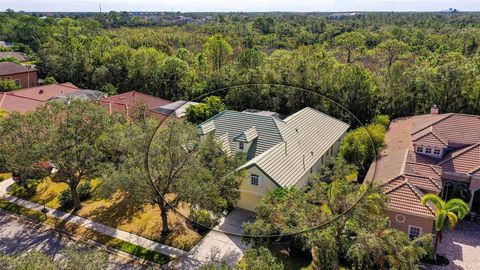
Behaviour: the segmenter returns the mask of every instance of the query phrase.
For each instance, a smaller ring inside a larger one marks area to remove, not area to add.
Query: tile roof
[[[81,89],[70,83],[64,83],[60,84],[53,84],[21,89],[8,92],[18,96],[39,100],[46,101],[54,97],[60,96],[73,93]]]
[[[20,64],[12,62],[0,62],[0,75],[9,75],[21,73],[37,71],[36,70],[35,68],[29,68]]]
[[[408,161],[406,161],[403,173],[408,174],[412,174],[432,178],[430,179],[441,180],[442,167],[434,165],[428,164],[417,163]]]
[[[382,185],[384,192],[389,198],[388,209],[416,215],[418,215],[430,218],[435,218],[435,212],[433,208],[429,205],[425,206],[421,204],[421,199],[424,194],[410,183],[407,179],[399,177],[391,180]]]
[[[438,163],[437,165],[442,167],[442,170],[447,172],[456,173],[467,174],[476,169],[480,166],[480,143],[475,144],[453,152],[449,154]]]
[[[22,62],[23,62],[28,60],[28,58],[24,53],[16,52],[0,52],[0,59],[3,58],[15,58],[17,61]]]
[[[23,113],[31,111],[45,104],[45,101],[15,95],[9,92],[0,93],[0,109],[5,111],[9,113]]]

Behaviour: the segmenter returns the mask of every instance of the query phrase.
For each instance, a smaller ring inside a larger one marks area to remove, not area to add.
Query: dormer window
[[[440,149],[434,149],[434,154],[436,155],[440,155],[441,153]]]
[[[422,153],[423,153],[423,147],[417,147],[416,150],[417,148],[417,152]]]
[[[425,148],[425,153],[427,154],[431,154],[432,153],[432,149],[430,148]]]
[[[238,145],[238,149],[243,151],[245,147],[244,148],[244,143],[243,142],[239,142]]]

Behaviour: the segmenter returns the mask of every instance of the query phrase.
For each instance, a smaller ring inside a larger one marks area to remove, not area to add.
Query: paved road
[[[467,221],[460,221],[459,225],[456,227],[455,231],[446,230],[442,241],[439,245],[437,250],[438,254],[442,254],[450,260],[450,264],[444,267],[428,265],[426,269],[433,270],[475,270],[480,269],[480,224]]]
[[[143,237],[101,224],[91,220],[55,209],[48,207],[44,207],[49,210],[48,215],[60,220],[64,220],[106,235],[122,240],[171,257],[175,258],[185,254],[186,252],[182,250],[156,242]],[[0,197],[8,201],[21,206],[38,211],[41,211],[44,206],[34,202],[29,201],[7,194],[7,190],[14,182],[12,178],[0,182]]]
[[[7,215],[0,213],[0,253],[9,254],[24,253],[33,250],[41,251],[51,256],[54,260],[61,256],[60,251],[67,246],[73,246],[81,248],[86,248],[86,244],[69,238],[67,235],[51,229],[45,225],[32,223],[13,216]],[[147,269],[147,267],[143,266],[128,258],[119,255],[109,254],[109,263],[107,269],[114,270]]]
[[[170,266],[175,269],[184,270],[191,270],[196,269],[208,262],[216,262],[221,263],[225,262],[233,267],[238,263],[243,256],[244,251],[248,248],[241,240],[241,235],[243,232],[242,224],[244,222],[253,220],[253,213],[248,211],[236,208],[229,214],[194,247],[185,255],[170,263]]]

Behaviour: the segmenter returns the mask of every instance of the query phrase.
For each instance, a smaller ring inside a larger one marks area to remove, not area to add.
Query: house
[[[7,51],[5,52],[0,52],[0,59],[7,59],[11,58],[14,59],[19,62],[25,62],[29,60],[27,56],[23,53],[17,52],[13,52]]]
[[[237,207],[253,211],[261,198],[270,190],[278,188],[288,188],[293,187],[300,188],[306,184],[311,174],[319,171],[323,163],[338,152],[342,140],[350,125],[311,108],[305,108],[282,120],[262,111],[251,112],[247,111],[240,112],[227,110],[222,112],[197,126],[198,133],[201,139],[204,135],[213,134],[221,144],[224,152],[229,155],[237,152],[246,153],[247,162],[239,168],[246,169],[248,176],[245,182],[241,184],[240,190],[241,194]]]
[[[179,118],[181,118],[185,117],[186,109],[188,106],[192,105],[196,105],[199,103],[195,102],[191,102],[180,100],[160,107],[154,110],[156,111],[165,114],[169,115],[173,115]]]
[[[455,113],[438,114],[438,108],[434,106],[429,114],[396,119],[391,123],[385,139],[385,147],[370,168],[366,180],[371,181],[381,186],[390,199],[387,212],[392,227],[405,231],[412,237],[425,233],[434,233],[434,226],[435,208],[429,205],[425,206],[421,205],[421,197],[427,193],[434,193],[447,200],[453,197],[460,197],[468,203],[472,212],[480,214],[480,116]]]
[[[79,98],[83,99],[94,100],[98,98],[98,96],[103,94],[102,92],[90,90],[81,89],[70,83],[63,83],[61,84],[53,84],[21,89],[7,92],[0,93],[0,109],[4,110],[10,113],[16,112],[21,113],[32,111],[49,101],[60,100],[60,101],[72,98]]]
[[[102,104],[108,107],[110,113],[117,112],[124,113],[127,117],[131,117],[132,110],[137,106],[141,104],[145,105],[149,109],[150,115],[157,118],[162,122],[170,115],[156,110],[154,110],[158,108],[172,103],[172,101],[156,97],[150,95],[135,91],[132,91],[124,93],[107,97],[101,100]]]
[[[15,81],[16,85],[21,88],[25,88],[37,86],[38,78],[37,71],[34,67],[26,66],[17,63],[11,62],[0,62],[0,80],[11,80]]]

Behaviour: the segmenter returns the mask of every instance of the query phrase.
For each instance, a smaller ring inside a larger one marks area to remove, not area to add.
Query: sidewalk
[[[241,240],[241,235],[243,232],[242,223],[253,219],[253,213],[248,211],[236,208],[229,214],[215,227],[193,248],[185,255],[169,263],[169,266],[174,269],[185,270],[191,270],[196,269],[209,262],[226,263],[232,267],[236,266],[243,256],[244,252],[248,247]]]
[[[159,243],[153,241],[140,236],[123,231],[77,216],[52,208],[46,207],[49,211],[46,215],[72,223],[115,238],[137,245],[142,247],[168,256],[174,258],[179,257],[187,253],[185,251]],[[7,194],[7,188],[15,182],[11,178],[0,182],[0,198],[1,198],[15,204],[38,211],[40,211],[45,206],[39,204],[18,198]]]

